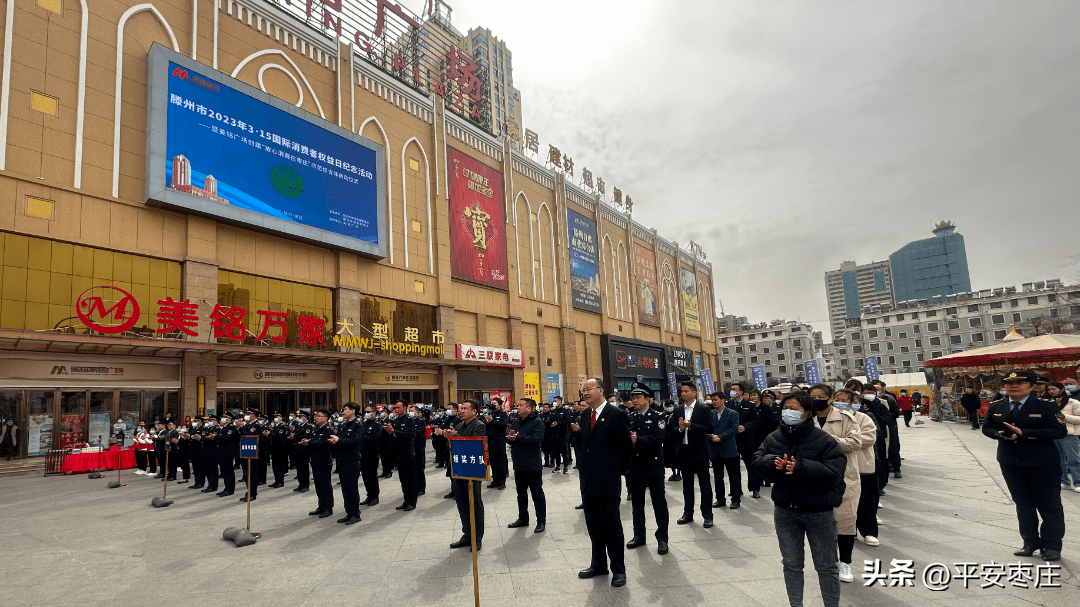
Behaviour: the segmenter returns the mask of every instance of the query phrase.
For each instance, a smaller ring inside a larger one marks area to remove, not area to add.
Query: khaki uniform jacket
[[[858,423],[862,437],[862,445],[857,454],[858,473],[861,475],[874,474],[876,469],[874,448],[876,440],[877,430],[877,425],[871,417],[861,412],[851,412]]]

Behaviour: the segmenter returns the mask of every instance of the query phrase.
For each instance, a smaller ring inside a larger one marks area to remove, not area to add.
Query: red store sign
[[[472,345],[456,344],[456,351],[458,360],[484,361],[488,366],[524,367],[523,360],[523,354],[521,350],[506,349]]]

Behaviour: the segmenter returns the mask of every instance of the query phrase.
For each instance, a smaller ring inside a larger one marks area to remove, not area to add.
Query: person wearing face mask
[[[216,450],[219,475],[224,488],[216,494],[220,497],[230,496],[234,494],[236,479],[234,465],[234,461],[238,455],[240,434],[233,422],[232,414],[224,412],[220,420],[220,425],[215,436]]]
[[[901,411],[895,397],[886,390],[886,384],[879,379],[871,383],[877,392],[877,400],[882,402],[884,406],[888,408],[890,415],[888,419],[889,423],[889,436],[887,453],[889,468],[895,479],[902,479],[901,468],[900,442],[898,428],[898,420],[901,416]]]
[[[194,477],[194,483],[189,485],[189,489],[200,489],[204,487],[206,475],[203,465],[203,458],[202,427],[204,423],[204,418],[198,415],[191,418],[190,425],[186,428],[187,440],[187,451],[193,477]]]
[[[308,449],[313,480],[318,501],[317,509],[308,513],[323,519],[333,514],[334,498],[331,474],[332,470],[332,439],[336,433],[330,421],[330,413],[325,410],[319,410],[314,412],[315,427],[310,437],[301,441]]]
[[[682,481],[682,476],[678,467],[678,460],[677,455],[682,436],[679,430],[677,420],[674,415],[675,407],[675,403],[670,399],[665,400],[662,414],[664,418],[665,425],[664,444],[664,458],[666,466],[671,469],[671,474],[667,479],[668,482],[677,482]]]
[[[413,461],[415,473],[416,495],[424,495],[426,491],[426,473],[427,431],[428,423],[427,412],[422,404],[410,405],[409,415],[414,425],[414,444]]]
[[[329,441],[333,446],[333,453],[337,463],[337,468],[341,486],[343,506],[346,514],[344,518],[336,520],[338,523],[350,525],[360,521],[360,503],[358,483],[360,476],[360,460],[361,444],[365,437],[364,427],[357,417],[359,406],[355,401],[343,404],[341,416],[342,421],[337,430],[337,434],[329,437]]]
[[[144,422],[140,421],[137,426],[134,436],[134,446],[137,470],[133,473],[139,475],[143,475],[147,474],[147,465],[148,461],[147,452],[147,444],[148,434]],[[12,431],[13,436],[12,441],[17,440],[17,431]],[[13,420],[8,420],[12,422],[9,426],[14,427]],[[17,442],[13,444],[17,445]]]
[[[781,428],[769,435],[753,457],[753,465],[758,474],[771,480],[774,485],[771,494],[774,505],[774,525],[782,557],[785,584],[790,605],[801,606],[803,602],[804,543],[809,543],[824,607],[838,607],[840,591],[836,557],[837,527],[833,509],[841,504],[845,488],[844,477],[847,459],[837,441],[820,428],[814,420],[814,405],[809,394],[801,391],[783,396]]]
[[[859,423],[846,405],[833,401],[833,386],[819,383],[811,386],[808,391],[815,410],[815,418],[820,428],[835,439],[846,457],[846,464],[844,478],[845,488],[841,504],[833,510],[836,521],[838,537],[839,559],[837,563],[840,581],[847,583],[854,582],[854,577],[851,570],[852,553],[856,532],[857,509],[861,493],[858,453],[862,449],[864,437]]]
[[[360,457],[360,471],[366,493],[365,500],[359,504],[362,506],[373,506],[379,503],[379,490],[378,471],[380,459],[381,440],[384,433],[378,418],[376,406],[372,403],[365,405],[362,423],[364,436],[361,442]]]
[[[1062,382],[1053,381],[1047,384],[1046,393],[1050,400],[1058,406],[1058,418],[1066,427],[1067,435],[1054,441],[1059,453],[1059,460],[1061,468],[1061,483],[1062,489],[1069,489],[1075,492],[1080,492],[1080,403],[1070,395],[1075,393],[1075,388],[1071,393],[1066,390],[1067,386]]]
[[[206,478],[206,487],[202,489],[202,493],[216,493],[219,479],[219,470],[217,462],[217,447],[216,438],[218,430],[216,421],[211,415],[206,417],[204,422],[200,429],[200,438],[203,467]]]
[[[398,400],[391,406],[391,416],[383,426],[384,433],[390,436],[394,459],[397,464],[399,481],[401,486],[403,497],[403,503],[395,508],[407,512],[415,509],[417,498],[416,473],[414,464],[415,458],[415,429],[414,420],[407,415],[407,406],[404,401]]]
[[[746,468],[747,484],[747,489],[755,499],[760,497],[760,479],[754,470],[752,464],[752,459],[758,445],[756,432],[760,422],[758,408],[751,403],[746,392],[747,386],[740,382],[730,385],[729,394],[732,400],[728,404],[739,416],[738,432],[736,436],[736,443],[741,458]],[[740,502],[733,494],[732,507],[737,508]]]
[[[435,469],[444,469],[448,459],[448,441],[441,433],[446,427],[447,416],[444,409],[440,407],[436,409],[431,421],[432,434],[431,439],[431,445],[434,452],[434,457]],[[445,450],[447,455],[443,455]]]
[[[242,422],[239,426],[239,431],[241,436],[248,435],[260,436],[259,445],[259,452],[268,451],[265,441],[261,439],[261,427],[258,420],[258,411],[254,410],[250,410],[242,416]],[[248,480],[248,466],[246,460],[241,464],[241,474],[240,483],[246,485]],[[252,470],[255,480],[255,484],[257,487],[259,477],[258,466],[257,462],[252,462]]]
[[[274,412],[268,430],[269,449],[271,458],[271,467],[274,477],[274,481],[268,488],[279,488],[284,487],[286,474],[289,468],[288,458],[290,426],[284,422],[281,413]]]
[[[860,485],[855,524],[856,531],[862,534],[867,545],[875,546],[880,544],[878,539],[879,531],[877,515],[878,501],[875,448],[877,432],[877,423],[870,414],[862,412],[861,398],[848,389],[840,389],[833,396],[833,407],[850,412],[858,423],[862,441],[862,445],[856,454]],[[841,561],[851,566],[850,550],[841,545]]]
[[[877,492],[879,497],[886,495],[884,489],[888,482],[887,451],[887,438],[889,430],[887,419],[889,412],[887,408],[877,401],[877,391],[871,386],[865,386],[858,380],[852,379],[845,382],[845,388],[851,390],[856,395],[861,411],[871,417],[876,426],[876,433],[874,449],[875,457],[875,477],[877,481]]]
[[[290,461],[294,463],[296,470],[297,487],[293,489],[294,492],[307,493],[310,489],[310,459],[308,443],[314,435],[315,428],[308,420],[308,410],[301,410],[297,418],[297,422],[290,436],[292,447],[290,454]]]
[[[509,424],[509,417],[503,410],[503,402],[501,398],[495,397],[491,399],[492,406],[489,413],[483,417],[487,433],[492,481],[486,488],[501,490],[505,490],[505,481],[508,474],[508,463],[506,449],[506,434]]]
[[[391,478],[396,465],[392,438],[390,434],[383,432],[380,437],[380,455],[382,467],[382,473],[379,478]],[[380,426],[384,425],[390,421],[389,407],[385,407],[379,413]]]

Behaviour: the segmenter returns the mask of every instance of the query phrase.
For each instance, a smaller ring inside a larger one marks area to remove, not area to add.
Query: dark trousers
[[[861,493],[857,509],[856,527],[858,532],[864,536],[872,536],[877,537],[878,533],[877,514],[877,508],[879,499],[877,474],[860,474]]]
[[[177,475],[175,470],[179,467],[183,480],[190,480],[191,474],[189,463],[189,457],[186,451],[181,452],[171,452],[170,463],[171,464],[174,457],[176,461],[176,464],[171,471],[171,476],[175,478]]]
[[[903,411],[903,415],[905,423],[905,426],[910,426],[910,422],[914,413],[911,411]]]
[[[383,475],[390,475],[395,466],[395,459],[392,451],[388,442],[382,445],[380,458],[382,463]]]
[[[888,484],[889,472],[887,450],[887,439],[875,442],[875,475],[877,478],[879,489],[883,489]]]
[[[484,506],[480,490],[481,486],[480,481],[471,481],[459,479],[452,479],[452,486],[457,508],[462,525],[462,532],[464,536],[470,536],[470,522],[468,484],[472,482],[474,511],[476,527],[476,538],[478,542],[483,538],[485,526],[484,520]]]
[[[396,457],[394,458],[397,463],[399,483],[400,483],[404,500],[403,504],[411,504],[415,505],[417,498],[416,472],[413,462],[412,453],[402,457]]]
[[[753,456],[757,449],[756,445],[752,444],[748,445],[744,444],[739,447],[739,456],[744,464],[746,471],[747,489],[751,492],[760,490],[761,482],[759,475],[753,468]],[[752,436],[748,440],[752,443],[754,439]],[[733,499],[735,494],[732,492]]]
[[[267,481],[267,474],[270,463],[270,452],[265,450],[264,454],[259,457],[257,461],[253,462],[253,470],[258,472],[258,484],[265,484]],[[260,449],[265,449],[261,444]]]
[[[301,449],[298,449],[292,453],[292,459],[295,465],[296,471],[296,477],[298,481],[298,488],[306,488],[310,486],[310,470],[309,468],[310,458],[307,452]]]
[[[217,489],[219,481],[219,470],[216,456],[212,455],[202,455],[203,464],[203,468],[205,472],[207,480],[207,488],[215,490]]]
[[[426,449],[416,449],[414,458],[415,490],[417,494],[422,492],[426,493],[426,476],[425,469]]]
[[[980,426],[978,417],[979,409],[968,409],[967,412],[969,417],[971,421],[971,427],[974,429],[979,429]]]
[[[143,450],[135,450],[135,456],[137,468],[142,471],[146,471],[147,467],[147,451]]]
[[[330,459],[317,458],[311,458],[311,465],[312,475],[318,500],[318,509],[325,511],[332,511],[334,504],[333,486],[331,477],[332,463]]]
[[[223,485],[223,491],[230,493],[234,493],[236,479],[234,467],[234,458],[230,456],[218,458],[219,475]]]
[[[536,522],[541,523],[546,523],[546,499],[543,488],[543,469],[526,471],[515,470],[514,477],[518,509],[518,520],[529,521],[528,500],[528,493],[531,492],[536,514]]]
[[[433,435],[431,439],[433,449],[435,453],[435,464],[444,464],[449,461],[448,440],[444,437]]]
[[[900,472],[901,468],[900,443],[898,431],[898,424],[895,423],[890,426],[889,433],[888,455],[889,465],[893,472]]]
[[[715,484],[714,488],[716,497],[715,500],[722,503],[726,503],[725,490],[725,469],[729,479],[731,497],[733,502],[739,502],[743,493],[741,487],[741,474],[740,459],[736,457],[725,458],[721,457],[717,457],[712,460],[712,465]]]
[[[1060,493],[1060,463],[1036,466],[1018,466],[1006,464],[1000,464],[1003,477],[1009,489],[1016,508],[1020,534],[1025,544],[1041,548],[1061,551],[1065,528],[1064,516]],[[1039,522],[1040,515],[1042,519],[1041,528]]]
[[[700,488],[701,498],[701,513],[704,520],[709,520],[713,519],[712,505],[713,490],[708,467],[708,461],[694,461],[684,458],[679,465],[683,475],[684,516],[693,518],[695,500],[694,491],[694,481],[696,476]]]
[[[625,574],[624,551],[624,534],[619,510],[620,496],[600,496],[584,490],[582,494],[586,526],[591,541],[592,551],[590,567],[601,571],[608,570],[614,573]]]
[[[191,467],[194,478],[194,486],[203,486],[205,483],[206,475],[204,467],[204,459],[202,454],[190,454]]]
[[[370,499],[379,497],[379,483],[378,479],[379,471],[379,457],[378,453],[364,453],[361,455],[360,470],[366,492],[366,498]]]
[[[175,473],[174,471],[175,461],[166,462],[166,452],[162,451],[159,451],[154,453],[159,474],[165,475],[169,478],[175,478]],[[169,470],[166,469],[167,463]]]
[[[338,468],[338,474],[341,485],[343,506],[346,514],[359,516],[360,512],[360,502],[359,487],[360,467],[359,463],[343,465],[339,461]]]
[[[631,491],[633,531],[633,537],[644,540],[646,528],[645,505],[645,495],[647,489],[649,493],[657,526],[655,536],[658,541],[668,541],[669,514],[664,485],[665,480],[664,474],[652,476],[632,476]]]
[[[491,441],[489,438],[489,447],[492,483],[497,486],[506,484],[505,483],[508,472],[508,466],[505,441],[501,440]]]
[[[562,442],[561,447],[563,450],[563,456],[564,466],[568,466],[573,463],[573,449],[568,436],[567,439]]]
[[[286,450],[279,448],[271,451],[271,462],[274,479],[274,484],[278,484],[283,485],[289,468],[289,464]]]

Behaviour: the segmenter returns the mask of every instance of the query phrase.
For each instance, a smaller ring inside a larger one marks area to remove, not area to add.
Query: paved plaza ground
[[[362,510],[362,523],[346,527],[333,521],[343,515],[339,492],[333,519],[306,516],[316,505],[315,493],[292,493],[293,480],[283,489],[262,489],[252,507],[253,529],[265,535],[256,545],[240,549],[220,538],[224,528],[244,525],[245,506],[234,497],[220,498],[170,483],[171,507],[151,508],[151,498],[161,493],[162,482],[124,472],[125,488],[105,488],[111,477],[92,481],[85,476],[0,478],[0,606],[208,605],[307,606],[358,604],[368,606],[471,605],[473,598],[470,552],[447,548],[461,534],[453,500],[443,500],[449,480],[428,464],[428,490],[412,513],[393,510],[401,501],[397,478],[383,480],[380,505]],[[1034,577],[1042,559],[1011,556],[1020,543],[1013,509],[994,458],[994,443],[965,425],[930,423],[900,429],[904,458],[903,479],[890,481],[881,511],[880,548],[856,542],[853,567],[857,582],[841,585],[841,605],[970,605],[978,607],[1079,604],[1080,493],[1063,492],[1067,531],[1057,588],[1021,588],[1008,581],[1008,564],[1027,562]],[[716,510],[716,528],[673,524],[682,509],[681,484],[667,483],[671,520],[671,553],[660,557],[650,534],[648,546],[627,552],[628,585],[611,589],[608,577],[580,581],[575,573],[589,564],[589,541],[580,510],[577,477],[573,470],[569,475],[544,474],[549,513],[546,533],[505,528],[517,515],[512,478],[506,491],[484,490],[488,530],[479,559],[481,604],[496,606],[596,606],[787,605],[768,489],[760,500],[745,499],[741,510]],[[1005,565],[1000,587],[980,588],[987,578],[972,579],[967,590],[955,579],[945,591],[930,591],[921,578],[930,563]],[[879,559],[886,574],[893,559],[912,559],[915,578],[913,587],[863,586],[863,559]],[[816,578],[807,552],[806,605],[821,605]],[[623,524],[630,531],[630,505],[623,502]]]

